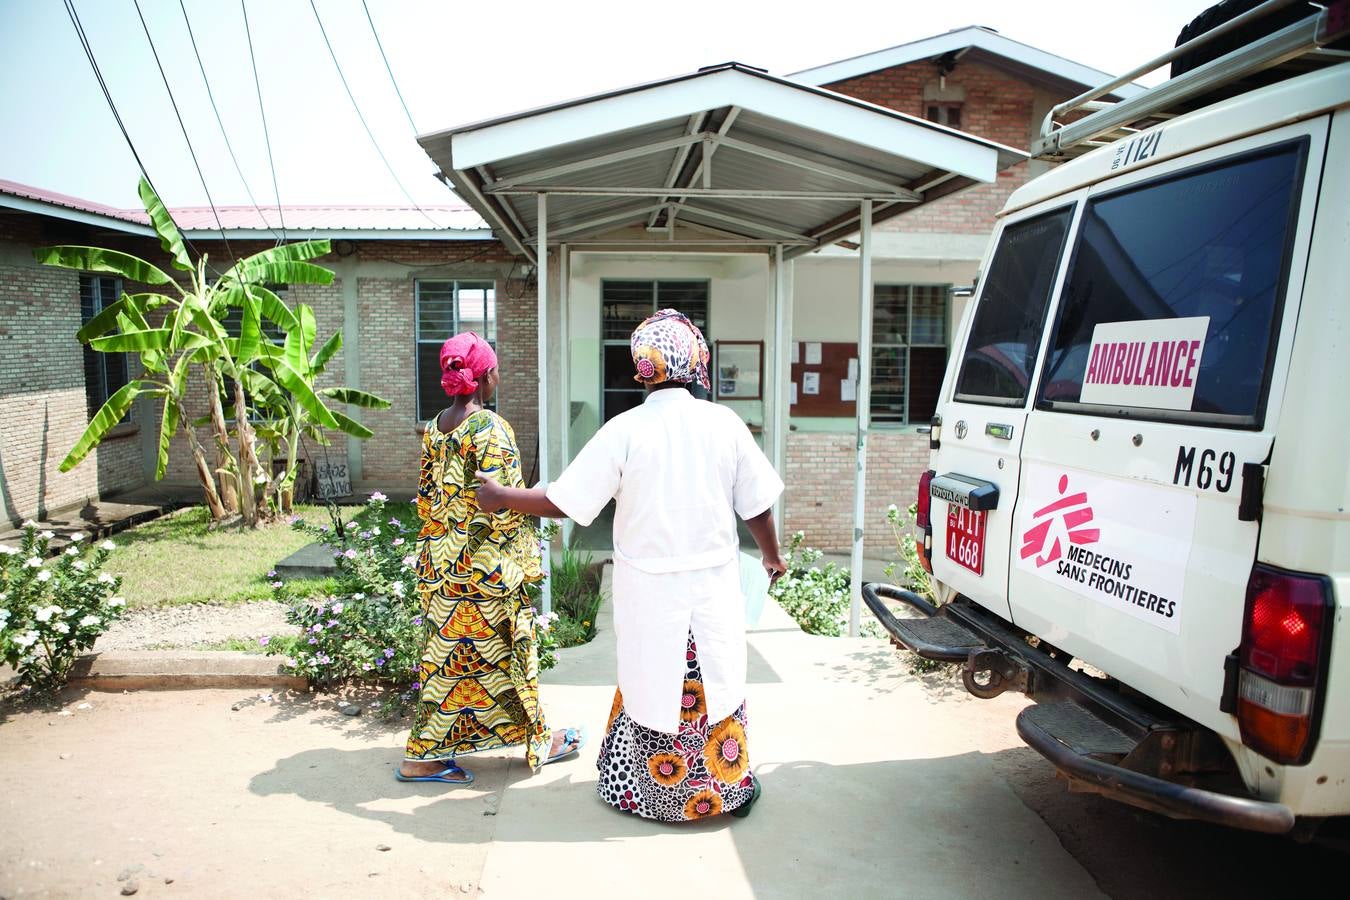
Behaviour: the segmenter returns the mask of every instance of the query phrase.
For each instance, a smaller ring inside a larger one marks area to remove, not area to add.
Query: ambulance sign
[[[1064,589],[1177,635],[1184,610],[1183,587],[1192,543],[1197,499],[1189,492],[1171,490],[1135,481],[1104,478],[1077,470],[1030,462],[1025,465],[1014,539],[1015,563],[1019,568]]]
[[[1102,323],[1095,326],[1080,397],[1082,403],[1190,411],[1193,402],[1198,368],[1203,354],[1210,317],[1195,317],[1127,322]]]

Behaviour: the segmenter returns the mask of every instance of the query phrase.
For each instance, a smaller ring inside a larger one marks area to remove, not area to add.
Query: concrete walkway
[[[681,827],[654,824],[615,812],[595,797],[595,751],[613,695],[614,646],[607,616],[595,643],[562,653],[560,664],[544,677],[543,698],[551,725],[586,725],[593,738],[580,757],[530,775],[518,753],[500,751],[463,760],[478,776],[472,787],[399,784],[392,779],[407,725],[339,715],[335,698],[295,693],[266,698],[244,690],[73,694],[60,709],[15,713],[0,728],[0,896],[116,896],[119,874],[138,881],[139,896],[409,897],[413,896],[564,897],[1101,897],[1093,881],[997,772],[999,758],[1022,747],[1010,725],[1021,700],[1008,697],[977,706],[950,679],[913,677],[895,652],[882,640],[811,638],[771,603],[750,639],[750,754],[766,793],[752,816]]]

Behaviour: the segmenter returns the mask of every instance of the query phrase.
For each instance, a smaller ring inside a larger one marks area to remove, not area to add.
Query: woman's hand
[[[491,475],[480,470],[475,473],[479,483],[477,490],[477,502],[480,509],[486,512],[493,513],[499,512],[506,507],[505,488]]]

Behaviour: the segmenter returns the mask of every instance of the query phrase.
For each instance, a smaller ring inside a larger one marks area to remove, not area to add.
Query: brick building
[[[286,299],[314,307],[321,340],[340,326],[346,345],[329,370],[331,380],[391,399],[391,409],[359,414],[376,436],[365,442],[336,437],[325,454],[347,460],[353,484],[363,489],[410,487],[416,474],[418,424],[440,405],[434,350],[453,327],[485,329],[497,344],[504,376],[499,408],[517,430],[527,469],[537,460],[537,297],[533,267],[467,206],[427,210],[437,224],[411,209],[285,208],[287,239],[330,237],[334,253],[318,261],[337,273],[331,286],[295,286]],[[73,340],[82,316],[124,285],[34,264],[31,247],[54,243],[114,245],[154,260],[160,253],[142,216],[0,181],[0,518],[22,519],[147,483],[153,469],[158,416],[146,401],[86,463],[64,475],[56,468],[111,385],[134,374],[134,359],[122,371],[105,371]],[[994,181],[937,199],[879,225],[874,235],[873,428],[868,452],[868,552],[886,556],[892,543],[883,512],[889,503],[908,504],[928,454],[921,428],[930,416],[964,304],[952,289],[973,284],[996,213],[1007,196],[1045,163],[1023,162],[1001,170]],[[761,341],[767,332],[764,303],[772,275],[765,254],[670,254],[653,242],[650,250],[613,252],[599,246],[574,249],[566,275],[572,301],[565,324],[567,445],[555,449],[554,471],[609,417],[635,402],[631,383],[621,376],[624,337],[641,308],[675,304],[702,318],[712,341]],[[792,79],[1015,147],[1025,147],[1049,107],[1108,76],[980,28],[968,28],[795,74]],[[854,436],[852,414],[810,404],[804,382],[790,414],[785,456],[785,532],[804,530],[811,545],[838,552],[851,546]],[[795,296],[790,328],[803,354],[814,344],[845,349],[858,341],[857,253],[845,241],[796,258],[789,274]],[[237,256],[270,245],[281,222],[275,210],[220,209],[225,237]],[[180,209],[173,212],[190,241],[218,259],[225,249],[210,210]],[[754,426],[763,427],[771,411],[762,399],[725,401]],[[178,446],[167,479],[187,483],[194,480],[185,446]]]

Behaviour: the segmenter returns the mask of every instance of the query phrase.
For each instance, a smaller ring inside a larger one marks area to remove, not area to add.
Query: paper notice
[[[820,395],[820,373],[816,372],[808,372],[803,374],[803,385],[802,392],[806,395]]]
[[[801,360],[801,342],[796,342],[792,342],[791,359],[791,364],[799,364]]]
[[[855,358],[850,358],[848,365],[848,371],[847,378],[851,381],[857,382],[858,374],[858,360]]]
[[[820,365],[822,362],[822,344],[819,342],[806,342],[805,365]]]
[[[856,402],[856,382],[852,379],[841,379],[840,398],[842,402]]]
[[[795,381],[791,382],[790,391],[790,405],[796,405],[798,401],[798,386]]]

